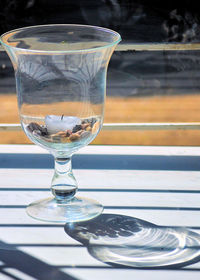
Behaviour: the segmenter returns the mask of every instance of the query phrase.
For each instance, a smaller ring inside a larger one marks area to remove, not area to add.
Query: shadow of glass
[[[135,268],[178,268],[200,261],[200,235],[185,228],[179,227],[173,228],[160,226],[132,217],[122,215],[108,214],[103,214],[90,221],[65,225],[65,230],[68,235],[80,242],[87,247],[89,253],[95,258],[105,263],[115,266],[123,266]]]

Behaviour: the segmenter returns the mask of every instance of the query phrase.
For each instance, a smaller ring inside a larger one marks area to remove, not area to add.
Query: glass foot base
[[[51,222],[66,223],[85,221],[92,219],[101,214],[103,210],[103,206],[96,201],[91,199],[83,198],[79,197],[75,197],[70,201],[63,203],[59,203],[55,198],[49,198],[37,201],[32,203],[28,206],[26,210],[29,216],[39,220]]]

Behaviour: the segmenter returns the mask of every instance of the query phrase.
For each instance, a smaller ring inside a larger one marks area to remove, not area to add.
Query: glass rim
[[[0,43],[4,46],[10,49],[14,49],[16,50],[29,52],[40,53],[48,54],[48,53],[52,54],[71,53],[76,53],[91,52],[95,52],[99,50],[105,49],[113,46],[117,44],[121,41],[121,37],[119,33],[111,29],[98,26],[89,25],[77,24],[47,24],[43,25],[36,25],[19,28],[8,31],[0,35]],[[31,28],[47,27],[51,27],[52,26],[58,26],[56,27],[63,26],[86,27],[96,29],[115,34],[117,37],[117,38],[114,42],[110,43],[108,43],[104,46],[101,46],[92,48],[88,48],[80,50],[57,50],[54,51],[50,50],[42,50],[28,49],[12,46],[4,42],[3,39],[5,36],[13,32],[20,31]]]

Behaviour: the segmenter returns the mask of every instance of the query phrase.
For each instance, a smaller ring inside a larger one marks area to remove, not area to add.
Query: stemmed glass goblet
[[[107,67],[111,56],[116,46],[121,41],[120,36],[117,32],[104,28],[86,25],[61,24],[57,25],[47,25],[26,27],[10,31],[1,36],[1,43],[5,48],[12,62],[15,72],[19,111],[22,128],[32,142],[48,150],[55,157],[55,169],[51,187],[53,197],[31,203],[27,208],[27,213],[36,219],[54,222],[73,222],[91,219],[100,214],[103,209],[102,205],[93,200],[74,196],[77,189],[77,183],[71,168],[71,157],[78,149],[89,144],[96,136],[100,130],[103,122]]]

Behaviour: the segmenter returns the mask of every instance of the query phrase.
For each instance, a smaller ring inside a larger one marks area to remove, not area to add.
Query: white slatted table
[[[15,279],[20,280],[46,279],[65,280],[77,279],[90,280],[124,279],[128,280],[137,279],[163,279],[200,279],[200,263],[195,263],[179,269],[171,269],[141,270],[125,268],[116,268],[103,263],[93,258],[82,244],[68,236],[65,232],[62,225],[40,222],[28,217],[25,211],[25,206],[31,202],[49,195],[49,187],[53,173],[53,161],[45,150],[33,145],[0,145],[0,276],[1,280]],[[196,232],[200,233],[200,147],[148,147],[114,146],[88,146],[79,151],[74,157],[74,172],[79,184],[79,195],[93,198],[102,203],[105,207],[104,213],[120,214],[136,217],[160,225],[173,226],[185,226]]]

